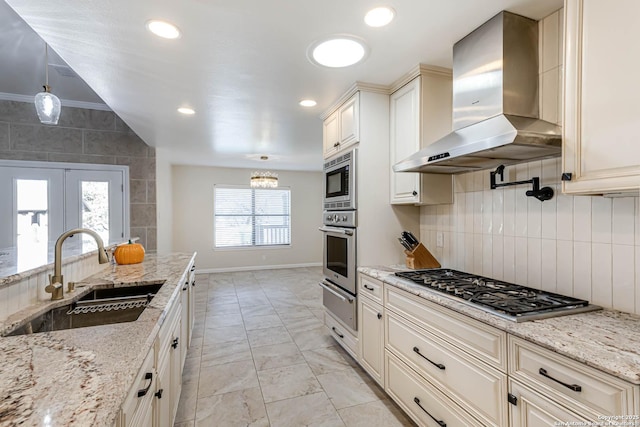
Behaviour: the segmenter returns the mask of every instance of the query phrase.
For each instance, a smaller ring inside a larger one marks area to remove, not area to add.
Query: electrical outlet
[[[436,247],[440,247],[440,248],[444,246],[444,233],[442,232],[437,232],[436,239]]]

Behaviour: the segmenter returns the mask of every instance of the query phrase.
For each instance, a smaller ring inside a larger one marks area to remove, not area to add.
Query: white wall
[[[322,237],[317,228],[321,226],[322,212],[322,172],[313,172],[276,171],[279,175],[279,186],[291,188],[291,233],[292,243],[290,247],[274,249],[235,249],[213,250],[213,197],[215,184],[248,185],[252,170],[246,169],[203,167],[172,165],[173,228],[173,250],[180,252],[198,251],[197,262],[198,271],[231,270],[283,266],[322,265]]]

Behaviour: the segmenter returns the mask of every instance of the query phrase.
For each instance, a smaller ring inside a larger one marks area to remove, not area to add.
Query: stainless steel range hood
[[[393,166],[395,172],[461,173],[543,158],[561,156],[561,128],[554,124],[538,119],[538,23],[533,20],[504,11],[491,19],[453,46],[453,132]]]

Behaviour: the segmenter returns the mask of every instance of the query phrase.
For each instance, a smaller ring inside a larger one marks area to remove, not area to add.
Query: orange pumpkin
[[[123,265],[130,264],[134,264],[141,263],[144,259],[145,251],[142,245],[137,243],[133,243],[130,239],[127,244],[124,244],[117,247],[114,252],[114,257],[117,263]]]

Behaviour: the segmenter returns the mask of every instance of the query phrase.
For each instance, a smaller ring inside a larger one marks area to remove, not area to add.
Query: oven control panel
[[[356,211],[324,211],[323,216],[323,224],[344,227],[356,227]]]

